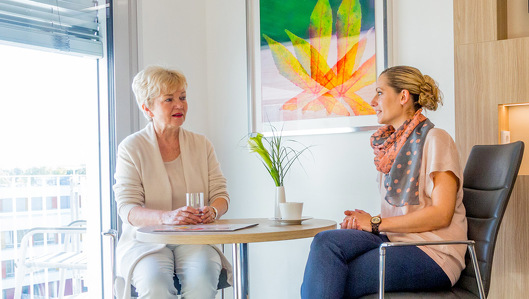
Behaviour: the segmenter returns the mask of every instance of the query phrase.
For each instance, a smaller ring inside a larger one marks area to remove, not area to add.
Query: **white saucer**
[[[308,220],[313,218],[314,217],[306,216],[302,216],[302,218],[300,219],[289,219],[273,218],[275,217],[271,218],[268,219],[277,222],[275,223],[284,224],[288,224],[292,225],[301,224],[303,221]]]

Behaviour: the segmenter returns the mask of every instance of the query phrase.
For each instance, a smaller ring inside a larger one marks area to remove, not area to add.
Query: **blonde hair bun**
[[[423,76],[424,81],[419,88],[420,91],[418,101],[419,105],[423,107],[428,110],[435,111],[438,107],[439,104],[442,104],[442,100],[441,93],[436,82],[428,75]]]

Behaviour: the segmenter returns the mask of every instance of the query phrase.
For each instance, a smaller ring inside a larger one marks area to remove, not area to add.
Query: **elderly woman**
[[[371,136],[371,145],[374,150],[376,168],[379,172],[377,180],[381,196],[381,215],[373,215],[361,210],[348,210],[339,230],[327,231],[316,235],[312,243],[301,291],[302,298],[355,298],[378,291],[378,248],[382,242],[401,241],[467,240],[467,222],[463,205],[462,172],[455,143],[447,132],[436,128],[422,113],[423,109],[436,110],[441,99],[437,84],[432,78],[409,66],[396,66],[383,71],[377,81],[376,94],[370,103],[377,115],[378,122],[385,125]],[[396,247],[387,251],[386,278],[386,291],[398,291],[432,290],[448,288],[457,281],[465,264],[466,246],[461,245]]]
[[[117,160],[114,189],[118,212],[123,223],[122,232],[117,248],[118,276],[122,277],[116,288],[120,298],[130,297],[130,284],[134,285],[140,298],[176,298],[177,292],[173,284],[173,276],[177,276],[182,286],[181,293],[183,298],[214,298],[217,292],[217,286],[221,269],[227,269],[231,283],[231,266],[215,245],[173,245],[142,243],[135,238],[137,228],[144,226],[166,224],[184,224],[189,225],[211,223],[227,212],[229,202],[229,198],[226,188],[226,180],[222,173],[212,145],[204,136],[182,129],[188,110],[186,94],[186,78],[179,72],[159,67],[151,66],[136,75],[132,85],[138,105],[150,122],[144,129],[127,137],[119,146]],[[205,206],[201,212],[186,205],[186,192],[204,192]]]

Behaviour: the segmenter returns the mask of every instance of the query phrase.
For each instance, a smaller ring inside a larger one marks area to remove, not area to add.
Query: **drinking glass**
[[[186,193],[186,205],[194,208],[198,210],[199,214],[197,215],[202,215],[202,211],[204,207],[204,193],[202,192],[196,192],[192,193]]]

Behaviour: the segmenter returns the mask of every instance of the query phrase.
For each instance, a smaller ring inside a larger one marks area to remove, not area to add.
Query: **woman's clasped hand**
[[[347,210],[343,212],[346,216],[343,221],[340,225],[341,229],[353,229],[366,231],[371,233],[371,220],[372,216],[368,213],[364,211],[359,209],[353,210]]]
[[[162,224],[171,225],[202,224],[206,224],[211,223],[215,221],[216,215],[215,210],[209,206],[205,206],[203,209],[199,210],[189,206],[185,206],[175,210],[167,211],[162,214]]]

